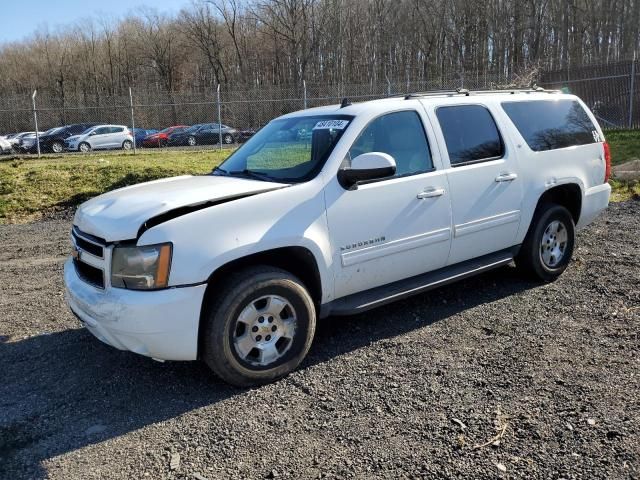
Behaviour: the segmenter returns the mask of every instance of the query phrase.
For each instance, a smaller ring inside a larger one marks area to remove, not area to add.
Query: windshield
[[[78,135],[84,135],[88,134],[96,128],[97,127],[90,127],[88,128]]]
[[[225,174],[243,174],[249,176],[261,176],[268,180],[291,182],[296,182],[308,180],[317,174],[348,126],[353,117],[345,115],[324,115],[320,116],[304,116],[275,120],[269,123],[228,158],[216,171]]]
[[[65,127],[54,127],[45,132],[45,135],[49,135],[57,132],[63,129]]]

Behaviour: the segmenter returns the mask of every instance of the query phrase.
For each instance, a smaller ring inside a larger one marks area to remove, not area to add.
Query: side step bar
[[[519,249],[520,245],[430,272],[337,299],[322,306],[320,313],[321,319],[330,315],[351,315],[359,313],[414,295],[428,291],[508,264],[513,260]]]

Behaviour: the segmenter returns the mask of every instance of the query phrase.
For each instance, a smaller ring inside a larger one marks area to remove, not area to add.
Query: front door
[[[335,276],[335,299],[344,296],[430,271],[444,266],[449,253],[451,232],[450,198],[446,175],[437,156],[431,154],[430,145],[423,122],[427,119],[419,103],[416,108],[382,115],[368,124],[351,147],[346,162],[360,154],[377,151],[389,154],[396,160],[397,171],[394,177],[363,184],[352,190],[345,190],[335,178],[326,186],[327,213],[332,247]]]
[[[449,166],[447,173],[450,189],[454,230],[448,264],[453,264],[507,248],[514,245],[520,221],[522,197],[522,179],[518,177],[517,157],[511,144],[500,132],[489,109],[485,105],[446,105],[435,108],[436,121],[439,125],[441,138],[446,147]]]

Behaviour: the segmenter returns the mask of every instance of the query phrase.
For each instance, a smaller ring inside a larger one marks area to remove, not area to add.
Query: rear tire
[[[197,142],[195,137],[194,136],[190,136],[187,138],[187,142],[188,146],[196,146]]]
[[[228,145],[233,143],[234,139],[232,135],[230,134],[227,134],[223,135],[223,143]]]
[[[122,149],[126,151],[131,150],[132,148],[132,142],[129,140],[125,140],[122,145]]]
[[[524,273],[536,279],[546,282],[551,282],[555,280],[564,272],[571,260],[575,242],[575,227],[572,215],[565,207],[555,204],[545,204],[538,206],[524,242],[516,259],[516,265]]]
[[[220,290],[216,291],[205,311],[202,328],[203,332],[202,344],[204,348],[202,358],[213,371],[226,382],[239,387],[247,387],[269,383],[288,374],[296,368],[308,353],[315,332],[316,316],[314,304],[302,282],[290,273],[274,267],[260,266],[245,269],[231,275]]]

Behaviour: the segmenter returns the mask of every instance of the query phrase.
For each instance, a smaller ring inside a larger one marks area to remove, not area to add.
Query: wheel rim
[[[242,360],[252,365],[263,367],[268,366],[283,357],[292,345],[297,323],[296,313],[291,303],[284,298],[276,295],[267,295],[252,301],[243,309],[236,321],[233,336],[233,343],[235,351]]]
[[[80,147],[81,152],[87,152],[89,149],[88,145],[84,144],[81,144]]]
[[[127,141],[125,141],[123,145],[123,149],[126,150],[132,149],[131,148],[131,142]]]
[[[231,135],[225,135],[224,138],[224,142],[227,144],[231,144],[233,140],[231,136]]]
[[[561,262],[565,255],[568,237],[567,229],[561,221],[555,220],[548,225],[543,234],[540,247],[540,255],[543,262],[547,267],[554,268]]]
[[[188,139],[188,143],[190,146],[194,146],[196,143],[196,141],[194,137],[189,137]]]
[[[63,148],[61,144],[56,142],[57,143],[53,143],[52,148],[52,150],[56,153],[61,153]]]

